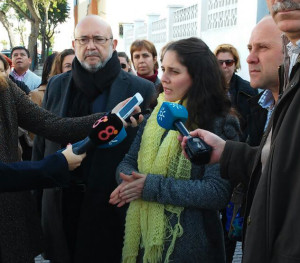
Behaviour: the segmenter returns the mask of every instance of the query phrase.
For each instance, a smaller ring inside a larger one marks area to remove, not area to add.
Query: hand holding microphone
[[[185,107],[179,104],[168,102],[163,102],[163,103],[158,113],[157,117],[157,121],[160,126],[168,130],[178,130],[182,135],[187,137],[185,145],[185,151],[187,155],[191,162],[197,165],[207,164],[210,161],[211,147],[207,144],[201,139],[196,137],[192,137],[189,133],[184,124],[188,117],[188,113]]]
[[[208,144],[212,147],[211,157],[209,163],[213,164],[219,162],[225,147],[226,141],[221,138],[213,133],[210,132],[206,130],[201,129],[197,129],[195,130],[190,132],[191,137],[197,137],[202,139]],[[179,141],[181,141],[181,144],[184,155],[188,158],[188,156],[185,150],[188,138],[187,137],[179,136]]]
[[[76,154],[81,154],[97,146],[101,148],[107,148],[112,147],[123,141],[127,134],[123,126],[123,123],[119,117],[115,114],[110,114],[104,116],[95,122],[88,136],[83,140],[73,144],[73,152]]]
[[[72,149],[72,145],[70,144],[68,144],[65,150],[62,151],[62,153],[65,157],[68,163],[69,170],[72,171],[81,165],[81,163],[86,156],[86,153],[85,153],[78,155],[73,153]]]

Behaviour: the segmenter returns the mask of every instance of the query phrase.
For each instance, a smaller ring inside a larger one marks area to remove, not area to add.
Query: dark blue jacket
[[[249,114],[247,119],[248,133],[248,137],[246,142],[251,146],[258,146],[264,133],[264,129],[267,118],[268,113],[267,109],[261,107],[258,103],[259,100],[263,93],[263,92],[248,100],[250,107],[250,114]]]
[[[0,192],[15,191],[23,191],[27,190],[36,189],[47,188],[57,186],[67,186],[69,181],[70,177],[68,170],[68,164],[64,156],[60,152],[55,154],[51,155],[40,161],[31,162],[29,161],[18,162],[6,164],[0,161]]]

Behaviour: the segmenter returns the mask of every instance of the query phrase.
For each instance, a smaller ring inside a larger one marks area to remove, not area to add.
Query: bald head
[[[248,46],[249,54],[247,61],[249,67],[250,81],[250,85],[254,88],[268,89],[272,91],[273,96],[278,94],[278,67],[282,64],[283,60],[281,33],[278,28],[271,16],[267,16],[260,21],[255,27],[252,31]]]
[[[96,15],[89,15],[80,20],[75,29],[75,38],[78,37],[78,33],[79,35],[82,31],[88,33],[88,31],[94,29],[92,28],[97,28],[99,31],[100,29],[103,34],[105,33],[108,36],[112,37],[112,30],[110,25],[100,17]]]
[[[269,15],[260,20],[257,25],[256,25],[252,31],[250,41],[252,37],[253,38],[262,37],[268,41],[268,42],[272,42],[279,43],[281,46],[281,37],[282,33],[278,28],[278,27],[271,16]],[[263,36],[263,35],[267,35],[264,38]]]
[[[117,44],[117,40],[113,40],[112,31],[111,26],[105,21],[96,15],[89,15],[82,19],[77,25],[75,29],[75,39],[73,42],[73,46],[75,50],[75,54],[82,67],[91,72],[95,72],[105,66],[112,56],[113,52],[116,48]]]

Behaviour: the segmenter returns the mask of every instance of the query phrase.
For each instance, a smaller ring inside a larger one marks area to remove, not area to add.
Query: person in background
[[[219,62],[219,64],[224,74],[225,79],[226,83],[226,89],[230,98],[233,107],[237,110],[240,115],[240,124],[242,133],[241,136],[241,141],[245,141],[248,135],[247,128],[247,116],[250,110],[248,99],[258,94],[258,91],[252,88],[251,87],[249,82],[243,79],[235,73],[241,68],[240,62],[240,58],[237,49],[233,46],[229,44],[221,44],[216,48],[214,52]]]
[[[123,262],[172,262],[176,263],[189,262],[198,263],[202,262],[213,263],[225,262],[225,258],[222,227],[218,210],[223,208],[229,200],[231,191],[230,183],[221,179],[219,165],[195,165],[185,159],[181,152],[180,144],[177,139],[179,132],[164,129],[157,124],[157,115],[164,101],[185,105],[188,111],[188,118],[186,125],[188,129],[199,125],[217,133],[224,139],[238,140],[239,126],[237,117],[232,114],[230,102],[224,90],[225,83],[217,59],[204,42],[197,38],[177,40],[168,46],[164,55],[162,63],[163,74],[161,80],[163,91],[159,96],[157,105],[148,119],[140,127],[138,134],[125,157],[118,167],[116,175],[120,184],[111,194],[110,203],[120,206],[130,202],[126,217],[125,236],[123,251]]]
[[[131,67],[131,62],[129,58],[125,52],[117,52],[121,67],[124,71],[131,73],[133,73],[133,71]]]
[[[218,61],[225,78],[226,84],[226,91],[231,101],[232,105],[237,111],[239,115],[241,131],[240,138],[241,141],[245,141],[248,137],[248,131],[249,127],[247,122],[250,111],[249,99],[258,94],[257,90],[256,90],[251,87],[249,82],[236,75],[236,72],[241,68],[239,55],[237,49],[233,46],[229,44],[221,44],[215,49],[214,53]],[[240,215],[241,211],[239,209],[237,215],[234,214],[234,207],[233,202],[230,202],[225,209],[220,211],[222,216],[222,221],[224,232],[224,236],[226,255],[226,262],[231,263],[235,250],[237,240],[241,240],[241,221],[243,220]],[[235,227],[236,231],[233,236],[229,230],[231,225],[232,216],[234,216],[235,224],[240,223]],[[242,185],[239,185],[233,192],[235,197],[237,193],[242,193],[244,189]]]
[[[41,78],[31,71],[29,69],[30,66],[32,61],[31,60],[29,50],[22,46],[17,46],[12,49],[11,54],[12,61],[13,65],[13,69],[10,74],[13,78],[24,82],[30,89],[31,90],[35,89],[39,86],[41,82]]]
[[[0,53],[0,60],[3,62],[1,63],[0,64],[0,73],[2,73],[2,75],[10,76],[8,77],[23,91],[28,95],[30,93],[30,89],[27,86],[23,81],[20,81],[15,79],[10,75],[12,64],[12,60],[8,57],[5,55]],[[7,74],[4,74],[5,73]]]
[[[132,141],[136,134],[137,129],[130,127],[127,131],[127,136],[125,140],[115,147],[106,149],[96,148],[89,152],[81,167],[75,170],[73,180],[69,188],[61,189],[47,189],[43,191],[42,223],[47,247],[45,257],[55,262],[101,262],[120,263],[126,209],[117,209],[108,203],[110,193],[117,185],[115,178],[115,169],[127,152]],[[111,111],[112,107],[126,98],[133,96],[139,91],[144,100],[141,106],[142,111],[147,108],[154,95],[154,85],[150,82],[121,70],[120,62],[116,53],[117,40],[113,38],[111,26],[97,15],[88,15],[79,22],[75,29],[75,38],[72,43],[76,54],[72,64],[72,70],[52,77],[48,84],[43,103],[44,108],[61,116],[67,116],[71,117],[88,115],[94,112]],[[37,136],[34,143],[33,156],[34,160],[39,160],[59,150],[62,146],[44,138]]]
[[[160,84],[160,80],[158,77],[158,71],[157,52],[155,47],[153,43],[148,40],[135,40],[131,45],[130,49],[131,59],[138,76],[146,79],[152,82],[153,82],[156,87]]]
[[[48,82],[52,66],[55,59],[58,54],[59,53],[55,52],[54,53],[48,56],[45,61],[43,67],[42,74],[42,78],[41,83],[37,89],[33,90],[29,93],[30,98],[32,101],[40,106],[41,106],[46,89]]]
[[[49,78],[59,74],[64,73],[68,71],[72,70],[72,64],[73,60],[75,57],[75,53],[74,49],[66,49],[62,51],[56,56],[56,57],[53,63],[49,76]]]

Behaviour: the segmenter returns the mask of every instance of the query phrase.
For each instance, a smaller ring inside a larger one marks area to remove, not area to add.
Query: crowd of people
[[[37,255],[41,254],[52,263],[107,262],[111,263],[158,262],[187,262],[228,263],[232,261],[237,239],[243,243],[243,262],[295,263],[300,261],[298,217],[299,184],[298,167],[299,120],[298,109],[300,74],[299,76],[300,0],[266,0],[271,13],[257,23],[249,37],[247,59],[250,83],[238,75],[241,63],[237,48],[228,43],[222,43],[212,52],[202,39],[192,37],[166,43],[159,54],[151,41],[144,39],[135,40],[130,47],[130,56],[119,50],[110,25],[97,15],[87,15],[76,26],[72,48],[50,54],[45,61],[41,78],[30,70],[31,60],[29,52],[24,46],[12,47],[11,58],[0,54],[0,189],[0,263],[32,263]],[[137,91],[143,96],[143,102],[135,109],[134,114],[150,108],[150,113],[124,121],[127,137],[115,147],[95,147],[80,155],[73,154],[72,144],[86,137],[95,121],[108,114],[118,112]],[[166,101],[178,108],[185,107],[188,113],[186,125],[192,137],[199,137],[212,147],[209,163],[200,165],[192,162],[186,151],[187,137],[174,130],[163,129],[157,122],[157,115]],[[159,77],[159,66],[162,72]]]

